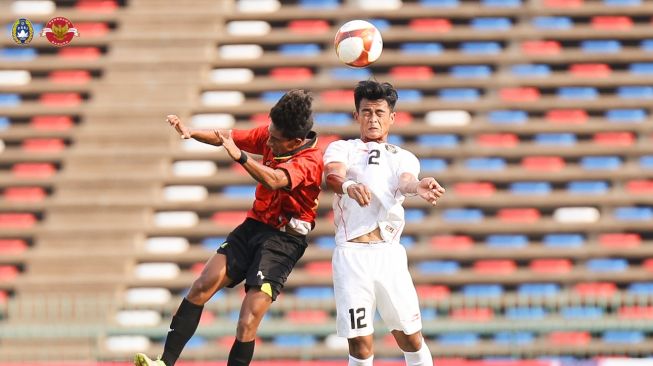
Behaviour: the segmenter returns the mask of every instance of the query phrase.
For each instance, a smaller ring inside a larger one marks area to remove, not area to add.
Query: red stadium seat
[[[462,235],[438,235],[432,237],[430,241],[431,245],[435,248],[441,250],[469,250],[474,246],[472,238],[468,236]]]
[[[599,132],[594,135],[593,139],[594,143],[601,145],[614,146],[631,146],[635,143],[636,137],[632,132]]]
[[[270,70],[270,78],[280,81],[304,81],[309,80],[313,77],[313,73],[311,69],[307,67],[278,67]]]
[[[21,239],[0,239],[0,253],[3,254],[20,253],[26,251],[28,247],[27,243]]]
[[[522,42],[521,46],[522,52],[526,55],[558,55],[561,51],[561,46],[559,42],[555,41],[526,41]]]
[[[332,276],[332,262],[329,260],[325,261],[321,261],[307,262],[304,268],[310,275],[321,276]]]
[[[583,4],[583,0],[546,0],[544,1],[544,5],[545,7],[554,8],[577,8],[582,6]]]
[[[12,173],[15,177],[28,178],[45,178],[53,176],[56,172],[56,168],[53,164],[49,163],[18,163],[12,166]]]
[[[329,32],[331,28],[329,24],[326,20],[316,19],[303,19],[299,20],[293,20],[289,22],[287,26],[289,31],[293,33],[304,34],[320,34],[324,33]]]
[[[631,233],[606,233],[598,235],[598,241],[600,245],[604,247],[615,248],[630,248],[637,247],[641,245],[641,237],[639,234]]]
[[[343,137],[336,135],[319,135],[317,142],[317,146],[320,150],[324,152],[330,143],[341,139]]]
[[[421,300],[440,300],[448,298],[450,295],[450,291],[448,287],[440,285],[415,285],[418,296]]]
[[[529,267],[532,272],[539,273],[544,273],[559,274],[568,273],[572,270],[573,266],[572,262],[568,259],[535,259],[530,262]]]
[[[320,98],[324,103],[329,104],[337,104],[346,103],[353,104],[354,100],[354,94],[353,90],[328,90],[320,93]]]
[[[9,201],[20,202],[35,202],[42,201],[46,196],[45,190],[41,187],[9,187],[5,189],[3,196],[5,200]]]
[[[8,296],[7,292],[3,291],[0,291],[0,304],[6,304],[8,301]]]
[[[203,262],[199,262],[193,264],[190,269],[193,274],[197,276],[199,276],[203,270],[205,266],[205,263]]]
[[[630,17],[624,16],[596,16],[591,19],[592,28],[599,30],[628,30],[632,29],[633,25],[633,21]]]
[[[91,60],[98,59],[101,55],[101,50],[96,47],[63,47],[58,50],[58,57],[68,59]]]
[[[85,70],[59,70],[50,72],[48,77],[50,81],[54,83],[67,84],[85,84],[89,82],[92,78],[89,71]]]
[[[27,152],[55,152],[64,150],[66,146],[63,140],[58,138],[32,138],[23,140],[21,145],[21,149]]]
[[[412,123],[413,117],[409,112],[402,112],[398,111],[396,112],[395,113],[395,120],[394,125],[397,126],[402,126],[407,125]]]
[[[501,259],[497,260],[479,260],[473,263],[473,271],[478,274],[497,275],[508,275],[514,273],[517,268],[516,263],[512,260],[506,260]]]
[[[204,310],[201,315],[199,323],[201,325],[209,325],[215,322],[215,315],[212,311]]]
[[[35,129],[44,130],[66,130],[71,128],[74,124],[73,119],[69,116],[34,116],[30,121],[30,127]]]
[[[648,258],[642,262],[642,268],[648,272],[653,272],[653,258]]]
[[[647,180],[643,179],[641,180],[632,180],[626,183],[626,191],[630,194],[648,194],[653,193],[653,180]]]
[[[452,310],[450,316],[454,320],[464,321],[481,322],[485,322],[489,321],[493,319],[494,313],[492,309],[488,308],[458,308]]]
[[[602,297],[609,297],[614,295],[617,290],[617,287],[615,283],[605,282],[588,282],[586,283],[579,283],[575,285],[573,289],[575,293],[583,296]]]
[[[37,220],[35,215],[31,213],[0,213],[0,228],[31,228],[36,224]]]
[[[270,121],[269,113],[255,113],[257,114],[253,114],[250,118],[250,121],[255,124],[256,128],[257,127],[265,125],[269,125]]]
[[[622,306],[618,311],[618,316],[620,319],[637,320],[653,320],[653,306]]]
[[[611,70],[610,65],[598,63],[593,64],[572,64],[569,69],[569,73],[574,76],[580,77],[593,78],[605,78],[611,76]]]
[[[434,73],[431,67],[425,66],[395,66],[390,69],[390,76],[396,79],[403,80],[428,80],[434,77]]]
[[[503,147],[507,148],[516,147],[519,143],[519,138],[516,134],[510,133],[495,133],[493,134],[481,134],[476,137],[476,142],[479,146],[488,147]]]
[[[520,223],[533,223],[537,222],[540,218],[540,213],[537,209],[533,208],[505,208],[498,210],[497,215],[498,219],[503,222]]]
[[[247,211],[220,211],[222,212],[217,212],[212,215],[211,220],[214,224],[221,226],[235,226],[239,225],[244,221],[247,216]]]
[[[19,269],[15,266],[9,265],[0,265],[0,280],[11,280],[17,277],[19,273]]]
[[[565,166],[565,162],[562,157],[556,156],[530,156],[522,159],[521,164],[522,168],[526,170],[535,171],[546,171],[553,172],[562,170]]]
[[[76,21],[75,26],[80,34],[85,38],[101,37],[106,35],[110,32],[110,28],[108,24],[103,22],[83,22],[77,23]]]
[[[501,101],[512,102],[530,102],[539,100],[540,96],[540,93],[538,89],[533,87],[516,87],[512,88],[502,88],[499,93]]]
[[[446,19],[434,18],[421,18],[417,19],[412,19],[408,25],[410,29],[419,32],[442,33],[448,32],[452,29],[452,25],[450,20]]]
[[[470,197],[489,197],[495,194],[496,190],[494,184],[487,182],[461,182],[454,184],[453,190],[456,195]]]
[[[76,9],[83,12],[110,13],[114,12],[118,7],[117,1],[112,0],[79,0],[75,5]]]
[[[551,332],[548,336],[548,341],[553,344],[558,345],[573,345],[577,346],[586,345],[591,341],[591,336],[589,332],[579,331],[557,331]]]
[[[290,323],[297,324],[323,324],[329,322],[329,315],[326,311],[322,310],[291,310],[286,313],[285,317]]]
[[[82,98],[80,94],[72,92],[73,93],[44,93],[40,96],[39,101],[42,104],[48,106],[55,106],[59,107],[66,106],[76,106],[82,104]]]
[[[574,124],[581,124],[586,123],[589,117],[585,110],[575,109],[568,109],[562,110],[558,109],[554,109],[549,111],[545,113],[545,119],[549,122],[553,123]]]

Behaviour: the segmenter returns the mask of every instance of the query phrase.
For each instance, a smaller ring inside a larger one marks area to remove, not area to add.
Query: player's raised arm
[[[177,131],[182,139],[188,139],[192,138],[198,141],[208,144],[218,146],[222,146],[222,141],[220,138],[218,133],[215,133],[219,130],[189,129],[181,120],[178,116],[174,115],[168,115],[166,119],[169,124]],[[219,132],[226,133],[230,130],[223,130]]]
[[[445,189],[432,177],[428,177],[418,180],[413,174],[407,173],[403,173],[400,177],[399,188],[400,192],[405,195],[418,195],[423,199],[433,205],[436,205],[438,199],[445,193]]]

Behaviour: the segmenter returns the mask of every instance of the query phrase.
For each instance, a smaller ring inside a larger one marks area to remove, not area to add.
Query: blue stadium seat
[[[388,136],[387,143],[399,146],[404,144],[404,140],[403,136],[396,134],[389,134]]]
[[[629,72],[636,75],[649,75],[653,74],[653,63],[634,63],[629,65]]]
[[[563,307],[560,311],[563,318],[568,319],[595,319],[600,318],[604,316],[604,311],[602,308],[594,306],[573,306],[571,307]]]
[[[440,99],[444,101],[477,101],[480,97],[480,93],[478,89],[470,88],[444,88],[439,90],[438,94]]]
[[[230,185],[224,187],[222,191],[225,196],[231,198],[247,198],[254,197],[256,189],[256,185]]]
[[[371,76],[371,72],[366,68],[350,68],[340,67],[331,69],[329,73],[331,78],[339,80],[362,80],[367,79]]]
[[[467,297],[500,297],[503,293],[503,289],[501,285],[497,284],[468,284],[463,286],[462,287],[462,294]]]
[[[11,125],[10,121],[8,117],[0,116],[0,130],[3,130],[9,128]]]
[[[447,161],[445,159],[435,158],[420,158],[419,160],[422,171],[431,172],[442,171],[447,169],[448,165]]]
[[[499,344],[506,345],[525,345],[533,343],[535,341],[535,337],[533,333],[529,332],[521,331],[512,332],[506,331],[496,332],[493,338],[494,342]]]
[[[185,347],[189,349],[199,348],[205,346],[207,343],[207,339],[203,337],[198,335],[195,335],[187,342]]]
[[[305,299],[332,299],[334,295],[333,292],[333,287],[322,286],[320,287],[299,287],[295,290],[295,294],[298,298]]]
[[[325,112],[318,112],[314,114],[314,121],[317,125],[328,126],[346,126],[352,124],[352,117],[350,113],[340,112],[329,113]]]
[[[622,272],[628,270],[628,260],[621,258],[594,258],[587,261],[586,264],[587,269],[592,272]]]
[[[645,338],[644,334],[640,331],[618,330],[608,330],[603,333],[602,337],[602,341],[606,343],[629,344],[635,344],[644,342]]]
[[[441,54],[444,50],[443,46],[439,43],[430,42],[430,43],[423,42],[419,43],[411,42],[400,44],[400,51],[405,54],[425,54],[434,55]]]
[[[640,167],[647,169],[653,169],[653,155],[648,155],[640,157],[639,162]]]
[[[551,69],[549,65],[543,64],[518,64],[511,66],[511,72],[514,76],[521,77],[545,77],[551,75]]]
[[[483,213],[480,209],[460,208],[453,208],[449,209],[445,209],[442,215],[442,219],[447,222],[478,222],[483,220]]]
[[[572,146],[576,144],[577,140],[575,134],[571,133],[540,133],[535,135],[535,142],[540,145],[547,145],[568,146]]]
[[[404,102],[419,102],[423,99],[423,95],[422,91],[415,89],[398,89],[397,92],[399,99],[403,101]]]
[[[273,344],[278,347],[295,347],[299,348],[310,347],[317,345],[317,340],[315,336],[311,335],[303,334],[282,334],[274,337],[273,340]]]
[[[622,221],[648,221],[653,220],[653,208],[649,207],[617,207],[614,211],[614,215],[615,219]]]
[[[564,99],[575,99],[591,100],[596,99],[599,95],[597,88],[593,87],[559,87],[557,93],[558,97]]]
[[[607,6],[637,6],[641,5],[641,0],[603,0],[603,4]]]
[[[298,4],[301,8],[310,9],[334,9],[340,7],[340,0],[299,0],[299,4]]]
[[[582,168],[586,170],[615,170],[621,167],[622,161],[620,157],[614,156],[585,156],[587,157],[582,157],[580,163]]]
[[[450,73],[452,77],[459,78],[486,78],[492,76],[492,70],[490,66],[486,65],[458,65],[450,68]]]
[[[479,335],[475,333],[463,332],[458,333],[443,333],[437,337],[437,343],[444,345],[452,345],[473,346],[479,342]]]
[[[493,234],[487,236],[485,242],[487,246],[495,248],[522,248],[527,246],[529,241],[527,235],[517,234]]]
[[[473,170],[498,171],[504,170],[506,167],[506,163],[505,159],[501,158],[492,158],[478,157],[476,158],[470,158],[465,161],[465,165],[466,169]]]
[[[265,91],[260,94],[260,98],[263,102],[268,103],[274,104],[287,92],[283,91]]]
[[[540,29],[551,30],[560,30],[571,29],[574,25],[572,20],[570,17],[560,16],[538,16],[533,19],[533,24],[536,28]]]
[[[551,193],[552,189],[550,182],[536,181],[533,182],[514,182],[509,185],[509,193],[517,195],[547,195]]]
[[[481,4],[486,7],[517,7],[521,6],[521,0],[481,0]]]
[[[523,296],[550,296],[558,294],[560,290],[559,285],[555,283],[527,283],[525,284],[521,284],[517,287],[517,291],[518,295]]]
[[[512,320],[533,320],[542,319],[547,316],[547,311],[543,307],[539,306],[525,307],[527,306],[520,306],[518,307],[507,307],[505,310],[505,317]]]
[[[30,61],[36,59],[38,55],[36,48],[0,48],[0,59],[11,61]]]
[[[459,6],[459,1],[457,0],[419,0],[419,4],[424,7],[441,7],[454,8]]]
[[[278,49],[281,54],[285,56],[315,56],[321,54],[321,49],[319,45],[312,43],[307,44],[286,44],[280,45]]]
[[[620,98],[625,99],[649,99],[653,98],[653,87],[647,86],[623,86],[617,88],[617,94]]]
[[[640,123],[645,121],[647,117],[647,112],[643,109],[611,109],[605,112],[605,118],[610,122],[620,123],[621,122],[631,122]]]
[[[405,217],[405,221],[408,222],[418,222],[423,221],[426,216],[425,212],[423,210],[419,209],[405,209],[404,215]]]
[[[640,282],[636,283],[632,283],[628,286],[627,291],[629,293],[637,295],[649,295],[647,296],[653,295],[653,282]]]
[[[462,42],[460,45],[460,51],[464,53],[471,54],[495,54],[500,53],[502,49],[501,45],[497,42],[484,42],[478,41],[480,42]]]
[[[581,42],[581,50],[586,53],[616,53],[621,51],[621,43],[616,40],[586,40]]]
[[[495,124],[521,124],[527,122],[528,118],[528,114],[526,111],[518,110],[496,110],[488,112],[488,122]]]
[[[409,248],[414,246],[416,242],[416,240],[414,236],[406,236],[402,235],[401,240],[401,244],[405,246],[403,247]]]
[[[333,249],[336,247],[335,238],[332,236],[321,236],[315,239],[315,243],[322,249]]]
[[[428,134],[426,135],[421,135],[417,136],[417,144],[427,147],[444,148],[451,148],[456,147],[459,143],[459,139],[457,135],[453,134]]]
[[[454,274],[460,270],[460,264],[456,261],[433,260],[431,261],[427,261],[421,262],[416,265],[417,270],[421,273],[426,274]]]
[[[21,99],[20,95],[11,93],[0,93],[0,106],[3,107],[12,107],[20,105],[21,101]]]
[[[567,190],[569,194],[585,195],[589,194],[594,195],[599,194],[603,194],[608,192],[610,187],[608,182],[604,181],[572,181],[567,184]]]
[[[421,316],[422,320],[424,320],[428,321],[437,319],[437,311],[435,308],[429,307],[431,308],[424,308],[420,309]]]
[[[376,18],[372,18],[374,19],[367,19],[367,21],[374,25],[380,32],[383,32],[387,30],[391,27],[391,23],[386,19]]]
[[[559,234],[546,234],[543,238],[543,244],[547,247],[557,248],[580,247],[584,245],[585,240],[582,234],[567,233],[563,234]]]
[[[204,248],[208,250],[215,250],[226,241],[226,237],[208,237],[203,239],[201,243]]]
[[[470,23],[472,28],[478,30],[508,30],[512,27],[512,23],[509,18],[501,17],[491,17],[487,18],[473,18]]]
[[[643,40],[640,44],[640,48],[644,51],[649,52],[653,52],[653,39],[646,39],[648,40]]]

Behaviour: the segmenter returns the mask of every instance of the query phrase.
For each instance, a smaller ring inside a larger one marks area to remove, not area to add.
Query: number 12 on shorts
[[[359,329],[367,327],[367,323],[363,323],[364,317],[365,319],[366,309],[364,308],[359,308],[355,309],[351,308],[350,310],[349,308],[350,320],[350,325],[352,329]]]

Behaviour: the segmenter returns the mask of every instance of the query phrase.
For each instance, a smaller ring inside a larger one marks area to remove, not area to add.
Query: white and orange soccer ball
[[[377,28],[372,24],[363,20],[352,20],[341,26],[335,36],[334,43],[336,54],[339,60],[349,66],[357,68],[361,68],[366,67],[378,60],[381,55],[383,47],[383,43],[381,34]]]

